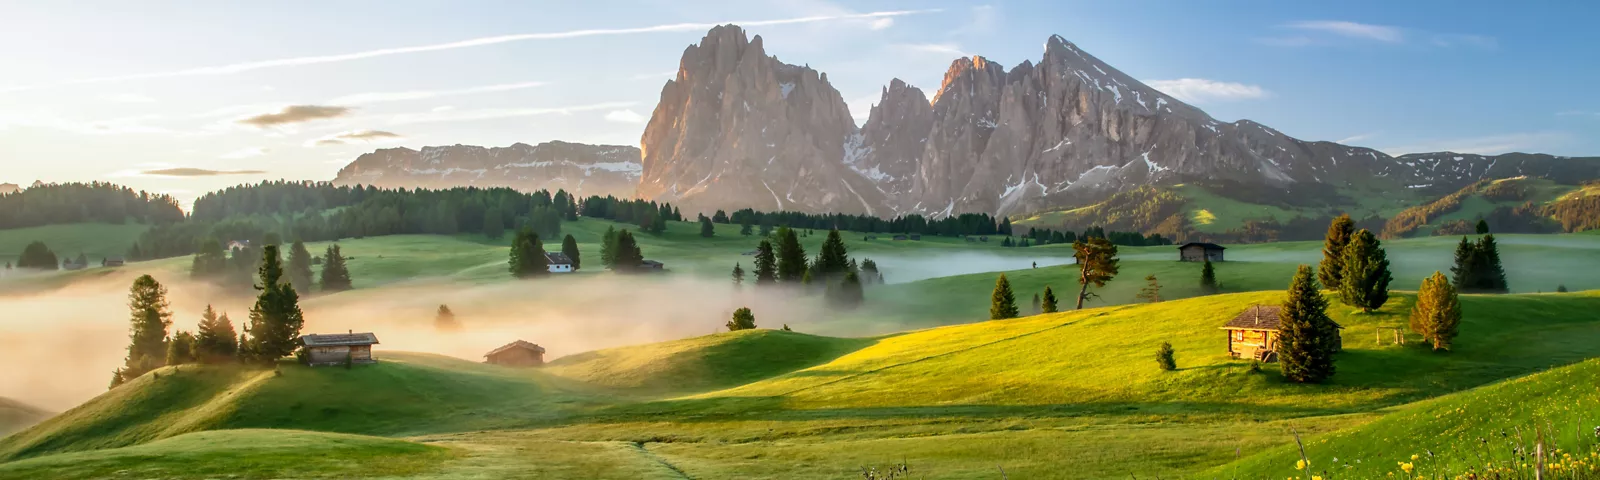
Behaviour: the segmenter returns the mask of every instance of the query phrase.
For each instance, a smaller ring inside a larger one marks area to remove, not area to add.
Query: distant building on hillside
[[[118,256],[109,256],[102,259],[102,267],[120,267],[125,265],[125,261],[124,257]]]
[[[62,264],[62,269],[72,271],[85,269],[88,265],[86,260],[81,261],[73,259],[63,259]]]
[[[543,356],[546,350],[539,345],[521,340],[518,340],[490,351],[484,355],[486,363],[495,365],[537,367],[544,364]]]
[[[1228,332],[1229,338],[1228,352],[1232,358],[1251,359],[1264,362],[1273,362],[1277,360],[1276,350],[1281,328],[1281,307],[1273,305],[1253,305],[1221,327]],[[1342,340],[1334,346],[1336,351],[1342,350]],[[1337,330],[1343,327],[1335,324]]]
[[[229,251],[241,250],[250,248],[251,245],[249,240],[235,240],[227,243],[226,248]]]
[[[545,255],[547,261],[548,271],[552,273],[569,273],[574,271],[573,262],[564,253],[556,252],[547,252]]]
[[[305,354],[302,359],[309,366],[343,365],[347,362],[362,364],[375,363],[375,358],[372,354],[372,345],[379,344],[375,334],[370,332],[358,333],[351,331],[346,334],[308,334],[299,338]]]
[[[1213,243],[1193,242],[1182,244],[1178,249],[1180,252],[1180,261],[1191,262],[1202,262],[1208,260],[1212,262],[1220,262],[1224,261],[1224,253],[1225,247]]]
[[[664,270],[664,264],[661,262],[647,259],[641,261],[638,270],[644,272],[658,272]]]
[[[908,239],[908,235],[895,235],[891,237],[893,242],[894,241],[904,241]]]

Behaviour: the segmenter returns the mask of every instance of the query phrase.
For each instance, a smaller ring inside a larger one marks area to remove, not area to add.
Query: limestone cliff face
[[[932,106],[922,91],[895,78],[883,91],[877,104],[872,107],[867,121],[862,127],[859,146],[847,149],[846,162],[859,173],[877,183],[878,188],[892,197],[910,193],[919,170],[920,160],[928,143],[934,119]]]
[[[700,42],[685,49],[677,77],[662,87],[661,98],[641,139],[643,174],[638,190],[640,197],[671,202],[686,209],[751,208],[766,210],[884,214],[884,195],[874,183],[845,164],[846,144],[859,149],[859,135],[841,95],[829,84],[826,75],[812,69],[783,63],[765,54],[760,36],[748,39],[744,31],[734,25],[714,27]]]
[[[598,195],[631,198],[640,177],[639,149],[629,146],[588,145],[564,142],[548,142],[537,145],[519,143],[506,147],[489,148],[465,145],[425,147],[420,150],[405,148],[380,149],[363,155],[339,171],[333,183],[344,185],[369,185],[387,188],[422,188],[441,189],[461,186],[506,187],[524,191],[547,190],[554,192],[562,189],[583,196]]]

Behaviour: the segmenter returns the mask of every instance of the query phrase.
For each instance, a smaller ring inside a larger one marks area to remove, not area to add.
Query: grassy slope
[[[0,439],[11,433],[38,423],[50,417],[53,413],[8,398],[0,397]]]
[[[731,332],[640,346],[608,349],[563,357],[550,364],[546,370],[551,373],[597,385],[640,392],[690,392],[735,386],[822,363],[868,344],[871,340],[824,337],[784,331],[763,329]]]
[[[1591,466],[1600,464],[1600,441],[1593,429],[1600,407],[1600,360],[1589,361],[1407,406],[1365,426],[1324,436],[1306,443],[1306,452],[1315,472],[1324,473],[1324,478],[1381,478],[1391,472],[1399,474],[1398,462],[1411,462],[1410,455],[1417,454],[1419,459],[1413,463],[1420,473],[1444,472],[1453,475],[1490,463],[1508,465],[1531,460],[1511,461],[1512,447],[1532,448],[1538,428],[1546,431],[1546,449],[1563,448]],[[1222,476],[1237,474],[1242,478],[1273,478],[1297,475],[1294,465],[1300,454],[1292,445],[1287,445],[1213,470],[1210,474]]]
[[[399,440],[351,435],[287,430],[229,430],[185,434],[140,445],[99,451],[64,454],[0,464],[0,478],[151,478],[194,479],[217,478],[348,478],[358,476],[411,476],[436,470],[457,453],[445,448]]]
[[[14,262],[25,246],[34,241],[42,241],[61,258],[71,258],[80,253],[87,255],[92,263],[98,265],[98,261],[105,256],[123,256],[149,226],[134,224],[70,224],[0,230],[0,262]]]
[[[1287,221],[1297,217],[1317,217],[1330,215],[1329,208],[1303,207],[1287,205],[1250,203],[1219,195],[1197,185],[1184,184],[1170,187],[1186,201],[1182,213],[1194,230],[1203,233],[1220,233],[1242,227],[1247,220],[1269,220]],[[1402,210],[1426,200],[1405,189],[1368,185],[1346,187],[1341,193],[1354,202],[1339,209],[1359,218],[1376,215],[1388,218]],[[1066,220],[1094,211],[1092,205],[1072,209],[1043,212],[1012,218],[1016,225],[1059,228]]]

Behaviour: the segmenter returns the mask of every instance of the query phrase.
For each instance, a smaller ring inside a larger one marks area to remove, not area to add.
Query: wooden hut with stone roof
[[[301,359],[309,366],[344,365],[346,362],[358,364],[367,364],[377,362],[372,354],[372,346],[379,343],[374,333],[355,333],[351,331],[346,334],[308,334],[299,338],[305,354]]]
[[[1251,359],[1264,362],[1273,362],[1277,360],[1276,352],[1281,326],[1281,313],[1282,307],[1274,305],[1253,305],[1228,322],[1221,328],[1228,331],[1229,339],[1228,353],[1234,358]],[[1337,339],[1334,348],[1336,352],[1342,350],[1342,339]],[[1343,329],[1336,322],[1335,329]]]

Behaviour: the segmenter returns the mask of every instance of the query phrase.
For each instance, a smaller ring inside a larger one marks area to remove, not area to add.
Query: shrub
[[[1156,355],[1156,359],[1161,370],[1168,371],[1176,370],[1176,365],[1174,355],[1174,350],[1172,346],[1169,342],[1163,342],[1158,349]]]

